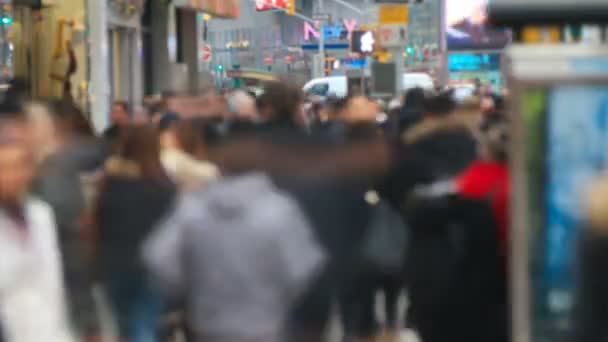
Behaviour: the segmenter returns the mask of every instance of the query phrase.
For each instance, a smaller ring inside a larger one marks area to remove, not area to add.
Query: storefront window
[[[0,84],[3,84],[13,77],[13,64],[12,62],[14,46],[12,42],[12,35],[16,33],[16,29],[13,23],[13,14],[11,6],[7,4],[0,6]]]

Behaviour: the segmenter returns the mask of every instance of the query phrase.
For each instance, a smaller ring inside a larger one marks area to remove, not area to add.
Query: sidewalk
[[[342,342],[342,332],[339,315],[336,312],[331,320],[327,338],[327,342]],[[404,328],[401,332],[399,342],[422,342],[415,332]],[[385,321],[383,302],[383,295],[380,291],[376,297],[376,316],[381,323]],[[402,294],[399,304],[399,311],[405,314],[408,303],[407,297]],[[400,317],[400,322],[405,322],[405,317]]]
[[[112,318],[112,314],[102,290],[99,286],[94,289],[94,295],[97,305],[99,316],[101,320],[103,333],[102,342],[116,342],[116,328],[114,320]],[[342,342],[342,332],[340,319],[338,314],[334,314],[330,323],[330,327],[328,332],[326,342]],[[402,330],[399,342],[422,342],[414,332],[409,330]],[[382,294],[378,294],[377,301],[376,314],[380,322],[384,322],[382,302]],[[400,302],[401,312],[405,312],[405,308],[407,305],[407,298],[403,295]],[[404,321],[402,317],[400,321]]]

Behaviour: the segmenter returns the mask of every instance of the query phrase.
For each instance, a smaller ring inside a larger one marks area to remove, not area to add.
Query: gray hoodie
[[[144,258],[152,271],[162,282],[185,295],[189,304],[188,313],[197,341],[249,341],[280,342],[285,318],[291,304],[322,264],[324,255],[313,235],[308,221],[296,203],[287,195],[279,191],[267,177],[257,174],[223,180],[205,190],[185,197],[171,216],[148,241],[144,248]]]

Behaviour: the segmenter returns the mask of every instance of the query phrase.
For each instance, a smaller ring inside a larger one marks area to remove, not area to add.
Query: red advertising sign
[[[287,9],[287,1],[290,1],[288,0],[256,0],[255,2],[256,10],[259,11],[268,11],[277,8]]]

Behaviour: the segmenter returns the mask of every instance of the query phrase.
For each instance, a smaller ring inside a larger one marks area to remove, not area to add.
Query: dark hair
[[[154,117],[156,115],[161,115],[165,112],[167,107],[166,103],[166,99],[161,101],[147,105],[147,107],[148,113],[150,117]]]
[[[509,158],[509,147],[510,137],[508,124],[504,121],[497,121],[492,123],[481,132],[482,142],[485,146],[493,158],[501,162],[508,162]]]
[[[177,139],[183,151],[196,158],[206,158],[206,146],[204,138],[204,133],[197,125],[197,124],[188,120],[177,122],[175,129]]]
[[[217,145],[220,144],[225,136],[222,126],[223,122],[219,120],[212,118],[197,117],[188,120],[188,122],[198,134],[205,146]]]
[[[166,131],[172,128],[177,124],[178,124],[180,120],[180,116],[176,113],[167,113],[163,115],[162,116],[158,124],[159,126],[159,131],[162,132]]]
[[[22,105],[27,101],[31,100],[31,86],[27,80],[19,78],[15,78],[9,82],[9,87],[5,94],[5,101],[11,101],[18,104]]]
[[[72,101],[64,100],[55,100],[50,103],[51,114],[56,123],[64,133],[76,135],[83,137],[94,137],[94,131],[90,122],[86,118],[80,109]]]
[[[301,103],[303,99],[303,95],[300,89],[288,84],[280,82],[268,82],[263,93],[256,102],[258,109],[269,110],[271,121],[295,121],[295,116],[298,111],[298,107]]]
[[[431,96],[426,97],[425,104],[424,103],[425,111],[430,115],[436,115],[440,116],[447,115],[451,113],[455,110],[457,105],[453,97],[453,90],[447,90]]]
[[[424,88],[416,87],[406,92],[403,103],[405,108],[412,109],[423,110],[424,108],[426,96]]]
[[[505,98],[502,96],[497,94],[493,94],[492,97],[494,101],[496,111],[501,111],[505,110]]]
[[[0,104],[0,118],[5,119],[16,119],[25,120],[24,105],[30,98],[30,87],[28,82],[22,79],[14,79],[9,82],[9,88],[4,92],[2,100]]]
[[[15,103],[10,102],[8,103],[4,102],[0,104],[0,120],[27,120],[22,106]]]
[[[120,156],[137,164],[144,178],[157,181],[164,181],[168,179],[160,160],[160,141],[157,130],[149,124],[145,126],[129,126],[123,129],[119,152]]]
[[[348,95],[350,96],[339,98],[334,98],[330,100],[327,101],[325,105],[327,109],[331,114],[332,118],[336,118],[345,110],[346,110],[348,106],[350,101],[353,97],[352,95]]]

